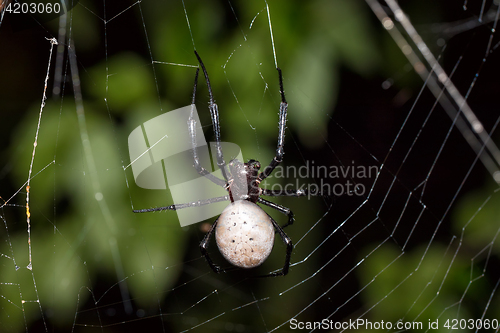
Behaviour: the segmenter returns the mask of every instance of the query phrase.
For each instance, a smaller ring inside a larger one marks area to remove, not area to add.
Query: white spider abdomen
[[[252,268],[261,265],[268,257],[273,247],[275,230],[269,216],[256,204],[246,200],[239,200],[228,205],[223,211],[219,217],[215,232],[216,241],[220,252],[232,265],[244,268]]]

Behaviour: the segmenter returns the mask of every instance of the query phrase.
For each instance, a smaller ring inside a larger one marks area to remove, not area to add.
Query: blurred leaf
[[[140,101],[156,98],[156,91],[152,67],[136,54],[132,53],[124,52],[108,58],[106,62],[102,62],[89,70],[89,76],[90,80],[85,76],[81,76],[84,83],[84,88],[94,97],[102,100],[106,99],[112,112],[120,113],[129,108]]]
[[[464,279],[468,280],[470,269],[467,264],[461,261],[459,257],[453,257],[453,253],[436,243],[429,248],[425,246],[408,251],[401,256],[401,250],[391,245],[387,245],[380,247],[374,252],[370,254],[370,260],[366,260],[360,267],[359,277],[362,285],[366,287],[362,293],[365,305],[372,306],[382,302],[383,306],[374,306],[369,314],[373,321],[382,319],[394,323],[402,318],[406,321],[418,320],[425,322],[439,318],[443,320],[454,314],[453,310],[443,313],[443,309],[447,309],[450,305],[460,301],[460,294],[452,288],[463,286]],[[461,317],[467,318],[468,308],[461,306],[460,313]],[[456,284],[448,282],[462,281]],[[468,292],[474,295],[474,290]],[[479,287],[473,284],[474,289]],[[442,283],[444,279],[448,283]]]

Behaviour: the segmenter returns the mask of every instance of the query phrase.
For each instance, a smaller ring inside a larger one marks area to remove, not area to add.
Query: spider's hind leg
[[[265,275],[259,277],[270,277],[283,276],[287,275],[289,270],[292,251],[293,251],[293,243],[290,237],[283,231],[282,227],[280,227],[274,219],[268,215],[276,231],[280,236],[283,242],[286,246],[286,252],[285,263],[283,267],[280,271]]]
[[[275,209],[284,214],[288,216],[288,222],[282,226],[280,228],[284,228],[294,223],[294,215],[292,211],[288,208],[284,206],[275,203],[264,199],[260,197],[257,200],[257,202],[267,206]]]
[[[210,240],[215,231],[218,221],[219,218],[217,218],[201,242],[199,246],[202,254],[204,256],[212,270],[216,273],[220,273],[225,271],[221,268],[221,267],[215,264],[214,263],[210,257],[208,251]]]

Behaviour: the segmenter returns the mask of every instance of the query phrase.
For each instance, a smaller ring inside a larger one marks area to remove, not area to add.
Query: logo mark
[[[214,176],[223,179],[221,171],[217,168],[215,142],[208,144],[204,136],[195,105],[194,104],[165,113],[146,122],[132,131],[128,139],[129,152],[134,180],[138,186],[146,189],[161,190],[169,188],[175,204],[195,202],[206,199],[227,195],[227,191],[223,188],[214,184],[207,178],[198,174],[194,167],[192,139],[188,127],[189,118],[191,113],[195,122],[195,144],[201,165]],[[219,215],[228,203],[224,201],[201,206],[176,210],[181,226],[186,226]],[[243,161],[241,150],[236,144],[227,142],[220,142],[225,155]]]

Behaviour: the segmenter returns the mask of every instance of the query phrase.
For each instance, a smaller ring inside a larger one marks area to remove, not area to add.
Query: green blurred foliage
[[[139,223],[133,219],[116,135],[109,121],[102,118],[91,103],[86,104],[85,122],[92,151],[91,155],[96,165],[97,174],[89,175],[88,158],[81,146],[82,138],[74,107],[70,102],[59,106],[49,102],[44,109],[33,170],[47,169],[43,172],[34,175],[30,185],[31,234],[33,269],[33,277],[26,270],[28,252],[26,231],[11,235],[13,254],[21,268],[17,272],[13,266],[0,271],[0,281],[15,281],[23,291],[23,299],[40,299],[46,312],[52,313],[54,323],[68,327],[73,321],[78,304],[83,305],[88,298],[98,275],[109,275],[112,281],[125,282],[137,304],[147,306],[153,302],[150,296],[175,282],[181,268],[180,264],[183,253],[184,232],[178,227],[171,228],[155,216],[146,217]],[[19,147],[33,147],[33,136],[23,133],[34,133],[33,120],[39,110],[33,109],[32,114],[14,135],[18,140]],[[23,153],[23,158],[18,159],[19,166],[13,169],[13,175],[18,183],[22,183],[30,162],[30,154]],[[3,289],[3,296],[12,300],[19,296],[19,289]],[[94,176],[98,182],[103,199],[97,200],[93,186]],[[33,282],[36,277],[38,295],[30,295],[30,291],[35,291]],[[8,244],[2,244],[2,253],[9,253]],[[12,322],[24,323],[21,318]],[[168,266],[168,274],[161,273]],[[155,276],[154,269],[159,270]]]
[[[443,325],[447,320],[458,319],[475,319],[479,318],[491,320],[500,317],[497,297],[493,298],[490,305],[486,303],[491,292],[495,290],[497,282],[489,280],[489,272],[496,269],[494,258],[500,254],[498,243],[496,239],[499,232],[499,190],[489,185],[483,187],[464,196],[456,206],[452,213],[452,226],[454,235],[447,247],[439,242],[434,242],[429,246],[425,245],[404,252],[393,244],[385,244],[364,261],[359,274],[363,285],[367,286],[362,296],[367,308],[374,307],[368,316],[373,322],[383,318],[388,321],[420,321],[425,325],[438,319],[441,324],[437,332],[449,332]],[[373,306],[380,303],[382,306]]]
[[[370,256],[370,260],[366,260],[362,267],[360,276],[362,285],[367,287],[362,295],[364,302],[368,308],[377,304],[370,312],[369,317],[374,322],[383,318],[384,321],[395,323],[399,320],[423,322],[424,326],[430,321],[438,319],[443,322],[450,318],[455,318],[456,308],[452,307],[446,311],[450,304],[459,304],[461,294],[463,286],[467,284],[470,266],[459,257],[453,257],[453,253],[438,243],[434,243],[429,248],[423,246],[404,253],[394,245],[384,245]],[[461,307],[460,313],[463,318],[470,318],[471,314],[466,307]],[[481,292],[476,284],[471,286],[469,292],[472,294]],[[440,326],[440,331],[444,332],[444,328]]]

